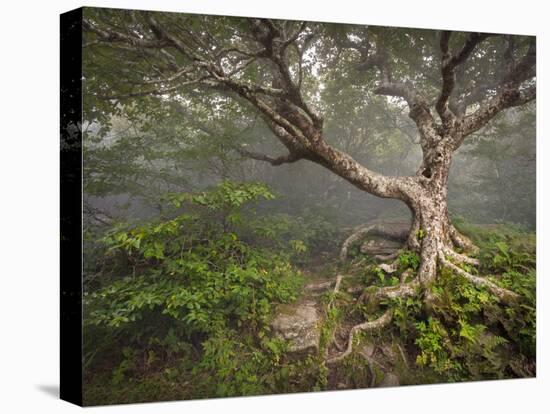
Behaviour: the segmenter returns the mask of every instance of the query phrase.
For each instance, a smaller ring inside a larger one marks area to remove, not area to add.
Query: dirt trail
[[[342,270],[339,261],[325,259],[309,265],[303,271],[306,282],[301,296],[296,303],[286,306],[280,310],[274,322],[275,330],[282,337],[290,341],[292,351],[298,354],[316,354],[324,351],[319,349],[320,329],[326,323],[327,305],[324,294],[334,291],[338,272]],[[342,389],[392,386],[400,385],[407,373],[411,358],[406,353],[404,346],[391,338],[379,335],[363,341],[349,358],[354,358],[354,367],[351,373],[348,364],[329,365],[328,384],[329,389]],[[345,315],[338,323],[334,335],[334,340],[327,351],[326,357],[330,358],[342,352],[346,345],[351,328],[361,321],[361,315]],[[340,291],[347,296],[348,306],[357,300],[357,292],[362,292],[361,278],[343,274]],[[360,241],[374,251],[379,251],[379,245],[386,250],[389,246],[387,241],[377,235]],[[399,245],[391,245],[390,250],[395,251]],[[355,292],[353,296],[350,292]]]

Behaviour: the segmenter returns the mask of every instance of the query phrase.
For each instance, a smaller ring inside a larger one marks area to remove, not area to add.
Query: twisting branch
[[[147,95],[160,95],[173,91],[189,82],[193,82],[237,95],[250,103],[261,115],[271,130],[291,154],[280,157],[261,156],[257,157],[273,164],[293,162],[298,156],[324,166],[357,187],[377,196],[404,199],[411,196],[411,187],[419,185],[414,177],[389,177],[369,170],[347,154],[333,147],[323,139],[323,119],[308,106],[300,89],[300,81],[297,85],[291,75],[286,50],[300,39],[300,33],[307,27],[302,23],[297,31],[287,36],[277,22],[264,19],[250,19],[249,37],[242,33],[251,43],[247,46],[251,51],[233,50],[243,58],[234,59],[228,63],[236,65],[238,71],[255,60],[265,59],[271,75],[272,87],[239,79],[235,71],[222,62],[222,57],[235,47],[229,45],[227,52],[207,50],[200,46],[202,39],[190,37],[185,28],[179,27],[178,22],[162,20],[160,13],[138,12],[135,16],[142,20],[142,33],[130,34],[99,33],[105,40],[126,46],[138,51],[142,50],[135,43],[145,42],[144,46],[158,47],[159,57],[165,58],[163,52],[171,51],[178,58],[170,61],[177,62],[176,68],[171,67],[153,79],[145,75],[143,79],[163,88],[145,88],[141,91],[133,91],[127,97]],[[429,122],[421,122],[424,129],[430,129],[432,120],[429,111],[415,109],[426,106],[414,94],[406,94],[412,106],[411,113],[418,121],[424,116],[428,116]],[[162,81],[165,76],[170,81]],[[113,31],[119,30],[113,25]]]
[[[451,35],[451,31],[442,31],[440,38],[441,62],[442,85],[440,94],[436,104],[436,109],[443,123],[444,127],[450,127],[456,118],[452,111],[449,108],[449,99],[455,86],[456,78],[455,69],[460,65],[465,62],[478,44],[487,38],[490,34],[471,33],[460,51],[456,54],[452,54],[449,49],[449,42]]]
[[[449,126],[455,118],[453,113],[448,109],[448,101],[454,87],[455,81],[455,77],[454,68],[451,64],[451,56],[448,45],[451,33],[450,31],[442,31],[440,38],[441,61],[442,85],[440,94],[436,104],[436,109],[444,125]]]
[[[440,138],[440,131],[430,111],[430,105],[426,99],[410,84],[392,81],[392,75],[386,58],[384,49],[380,46],[377,52],[370,60],[380,71],[382,82],[374,91],[375,94],[402,98],[406,101],[409,108],[409,116],[415,123],[420,134],[422,148],[425,149],[436,144]]]
[[[429,109],[430,105],[424,97],[414,90],[413,86],[401,83],[390,82],[386,79],[379,87],[375,89],[374,93],[378,95],[383,95],[403,98],[407,102],[409,109],[409,116],[415,123],[420,134],[422,148],[424,148],[435,145],[440,138],[440,129],[436,123]]]
[[[473,114],[464,118],[462,141],[458,142],[461,143],[465,137],[479,130],[484,126],[501,111],[508,108],[522,105],[536,99],[536,84],[521,90],[517,89],[504,88],[494,97],[490,99],[484,104]]]
[[[260,153],[246,150],[242,148],[236,147],[235,151],[247,158],[268,162],[273,166],[277,166],[281,165],[285,163],[293,163],[303,158],[299,154],[295,153],[288,153],[288,154],[276,157],[272,157],[265,154]]]
[[[252,34],[256,41],[264,47],[264,53],[260,56],[270,61],[275,70],[273,74],[276,82],[281,84],[282,89],[286,91],[285,99],[305,113],[311,120],[314,128],[322,129],[323,119],[319,115],[314,112],[304,100],[300,90],[300,83],[296,84],[292,79],[288,66],[285,54],[288,45],[294,42],[298,37],[302,29],[301,28],[305,28],[305,24],[302,25],[295,40],[293,35],[290,39],[282,39],[280,30],[275,25],[272,21],[263,19],[253,19],[251,22]]]
[[[111,95],[97,95],[98,99],[109,100],[119,100],[137,97],[146,96],[159,96],[168,94],[180,89],[186,86],[197,84],[203,82],[208,78],[204,77],[195,80],[191,80],[186,82],[182,82],[171,87],[150,89],[146,90],[138,91],[125,94]]]
[[[504,78],[502,82],[498,86],[496,95],[489,99],[479,107],[477,111],[463,119],[462,132],[456,144],[457,148],[463,142],[464,138],[483,127],[502,110],[511,107],[522,105],[536,98],[535,68],[536,62],[536,47],[534,38],[530,41],[528,50],[524,57],[513,68]],[[522,83],[531,80],[531,84],[523,88]]]
[[[150,40],[142,37],[134,36],[118,31],[111,29],[101,29],[84,18],[82,25],[84,29],[95,34],[99,38],[99,42],[112,43],[116,43],[118,42],[125,43],[141,48],[150,48],[159,49],[163,47],[169,46],[169,42],[162,40]]]
[[[141,84],[149,84],[170,83],[180,79],[180,78],[184,77],[192,72],[195,69],[191,67],[185,67],[175,72],[175,73],[170,76],[166,76],[158,78],[152,78],[138,83]]]
[[[177,49],[181,53],[192,61],[195,62],[199,62],[206,64],[206,60],[197,53],[194,48],[189,47],[180,39],[165,29],[165,27],[157,22],[152,13],[143,11],[141,14],[151,30],[160,41],[166,42]],[[213,65],[206,65],[209,69],[213,69]]]
[[[416,124],[420,133],[421,143],[425,147],[433,144],[439,140],[438,128],[430,112],[428,101],[409,83],[397,82],[393,81],[391,70],[387,60],[386,50],[382,44],[376,43],[376,53],[370,54],[371,45],[368,39],[368,31],[365,29],[365,37],[367,37],[363,42],[359,43],[346,39],[335,38],[335,42],[341,47],[353,49],[359,52],[361,56],[361,62],[357,65],[357,69],[362,71],[374,68],[378,68],[381,80],[379,86],[374,90],[374,94],[401,98],[406,101],[409,108],[409,116]]]

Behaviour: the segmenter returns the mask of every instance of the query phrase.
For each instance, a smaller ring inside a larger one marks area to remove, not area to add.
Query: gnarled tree
[[[476,265],[476,259],[466,254],[476,252],[476,247],[454,227],[449,218],[447,203],[447,183],[453,155],[468,137],[485,126],[500,112],[533,101],[536,95],[535,71],[536,47],[534,37],[326,24],[304,22],[189,15],[154,12],[95,10],[85,12],[85,86],[90,108],[120,110],[121,104],[134,110],[142,104],[169,103],[176,105],[200,98],[202,93],[212,94],[211,105],[219,105],[215,96],[233,99],[257,112],[287,151],[282,155],[263,154],[234,145],[234,149],[244,156],[267,162],[275,166],[305,160],[321,165],[349,182],[359,189],[379,197],[401,200],[412,212],[412,223],[405,247],[419,252],[421,260],[418,276],[411,282],[378,291],[378,297],[393,297],[413,294],[417,288],[426,288],[437,276],[438,266],[448,267],[478,286],[484,286],[504,302],[514,298],[514,294],[485,279],[468,273],[457,265],[465,263]],[[327,75],[346,77],[370,99],[374,95],[386,96],[389,102],[405,106],[417,130],[417,140],[422,150],[422,161],[416,172],[408,176],[386,176],[373,171],[330,143],[324,135],[322,91]]]

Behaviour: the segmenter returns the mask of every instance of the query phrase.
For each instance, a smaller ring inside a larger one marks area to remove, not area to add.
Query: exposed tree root
[[[398,263],[399,262],[395,261],[389,264],[383,263],[378,266],[378,267],[386,273],[388,274],[392,274],[396,272],[398,269]]]
[[[453,263],[446,259],[443,253],[439,253],[439,260],[442,265],[452,270],[478,287],[484,287],[497,297],[501,301],[504,303],[510,303],[518,300],[520,296],[514,292],[507,289],[503,288],[488,280],[479,276],[475,276],[465,271]]]
[[[479,251],[479,248],[467,237],[462,234],[458,231],[456,229],[450,222],[448,225],[448,233],[452,242],[453,242],[454,246],[463,250],[468,251],[476,255]]]
[[[361,295],[358,299],[358,303],[364,303],[370,300],[374,300],[378,301],[382,299],[391,299],[407,297],[413,296],[417,291],[417,289],[420,285],[418,278],[416,278],[412,281],[407,283],[402,283],[396,286],[392,286],[384,287],[379,288],[374,291],[368,290],[363,289],[363,293]]]
[[[393,299],[413,296],[417,293],[417,289],[420,287],[420,283],[418,277],[411,281],[411,282],[399,284],[400,285],[394,286],[384,287],[379,289],[373,293],[373,297],[377,299]]]
[[[358,229],[345,240],[342,246],[339,257],[342,262],[346,261],[348,254],[349,249],[353,243],[357,242],[367,234],[376,226],[371,225],[369,226],[363,226]]]
[[[363,266],[367,260],[365,258],[361,258],[361,259],[355,262],[351,265],[351,268],[361,268],[361,266]]]
[[[336,348],[337,350],[341,352],[345,350],[346,349],[345,346],[339,343],[336,338],[336,329],[333,333],[332,338],[332,343]],[[327,350],[328,352],[328,349]]]
[[[405,284],[407,278],[412,275],[412,269],[407,269],[407,270],[403,272],[400,276],[400,284]]]
[[[397,250],[393,253],[386,255],[377,255],[373,256],[374,259],[380,261],[387,261],[396,259],[403,251],[403,249],[398,249],[400,250]]]
[[[455,263],[467,264],[475,266],[479,266],[480,263],[478,259],[470,257],[466,255],[458,253],[452,249],[447,247],[444,251],[445,255],[449,256]]]
[[[329,308],[331,308],[334,300],[335,295],[338,293],[343,277],[341,274],[338,274],[336,278],[336,279],[333,291],[333,296],[331,297],[329,302],[327,306]]]
[[[334,284],[333,294],[327,306],[327,309],[329,309],[333,306],[333,302],[336,295],[339,291],[339,290],[343,277],[340,273],[336,276],[336,280]],[[343,351],[344,350],[344,346],[340,344],[336,338],[336,329],[334,329],[332,333],[331,340],[331,341],[339,351]],[[326,352],[328,352],[328,348],[327,347]]]
[[[369,372],[371,376],[370,387],[373,388],[376,384],[376,373],[374,369],[374,365],[376,365],[383,371],[387,371],[388,368],[382,364],[374,358],[369,355],[362,349],[358,351],[359,356],[360,355],[368,362],[368,366]]]
[[[367,331],[372,330],[379,329],[385,326],[391,322],[393,315],[393,309],[388,309],[384,314],[375,320],[362,323],[354,326],[351,330],[349,334],[347,347],[345,351],[337,355],[327,359],[327,364],[332,364],[337,362],[345,358],[350,355],[353,349],[353,338],[356,333],[363,331]]]
[[[314,293],[324,292],[325,291],[332,287],[335,282],[331,281],[326,281],[328,282],[316,283],[310,283],[303,288],[307,291]]]
[[[451,247],[446,246],[449,241],[454,246],[468,252],[478,253],[479,249],[466,237],[462,235],[449,223],[447,235],[439,238],[424,240],[418,250],[421,256],[421,265],[417,275],[411,282],[406,282],[412,271],[408,270],[401,274],[399,285],[374,289],[365,289],[357,301],[360,303],[369,300],[374,300],[376,304],[381,299],[393,299],[413,296],[418,293],[419,288],[424,288],[424,299],[428,306],[433,297],[428,288],[437,276],[437,265],[448,268],[478,287],[485,288],[499,299],[502,303],[510,303],[518,300],[520,295],[499,286],[487,279],[473,275],[459,267],[457,264],[465,264],[473,266],[479,266],[479,260],[462,253],[458,253]],[[355,325],[350,331],[345,349],[336,341],[333,333],[333,342],[340,353],[325,360],[327,364],[332,364],[342,360],[352,353],[354,336],[357,332],[379,329],[391,322],[394,310],[390,308],[381,316],[375,320]],[[343,262],[347,257],[350,246],[372,231],[383,233],[374,225],[361,227],[344,242],[340,254],[340,258]],[[387,274],[395,273],[399,267],[396,260],[391,263],[383,263],[378,266]],[[403,250],[399,250],[392,254],[384,256],[380,255],[374,257],[377,259],[395,260]],[[418,241],[412,234],[414,227],[414,222],[405,245],[409,247],[411,239]],[[341,275],[338,275],[335,286],[335,292],[337,292],[341,281]],[[361,288],[347,289],[351,293],[357,293]],[[333,305],[331,300],[329,306]]]

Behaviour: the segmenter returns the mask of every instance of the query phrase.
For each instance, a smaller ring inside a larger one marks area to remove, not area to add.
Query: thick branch
[[[198,62],[204,62],[205,60],[199,54],[195,52],[194,48],[187,46],[182,40],[175,36],[170,32],[164,29],[166,28],[157,22],[152,13],[148,12],[141,12],[144,19],[149,26],[151,30],[157,37],[161,41],[166,42],[174,47],[181,53],[193,61]]]
[[[307,26],[307,22],[303,21],[300,25],[299,29],[292,35],[283,41],[283,48],[285,48],[289,45],[296,41],[301,33],[305,30]]]
[[[302,158],[299,154],[293,153],[288,153],[288,154],[276,157],[273,157],[260,153],[246,150],[242,148],[234,148],[238,153],[245,157],[253,159],[267,162],[274,166],[278,166],[287,163],[294,163]]]
[[[454,55],[449,52],[449,40],[451,35],[451,31],[442,31],[440,39],[441,61],[442,85],[440,94],[436,104],[436,109],[445,127],[450,127],[455,119],[455,116],[449,108],[449,99],[455,86],[456,78],[455,69],[467,60],[470,55],[477,45],[489,36],[489,34],[471,33],[460,51]]]
[[[457,147],[461,144],[465,137],[478,130],[484,126],[501,111],[507,108],[522,105],[536,98],[536,84],[534,83],[536,59],[536,48],[535,41],[533,38],[529,44],[528,51],[519,63],[506,75],[501,83],[497,88],[497,94],[482,104],[476,112],[469,116],[464,118],[459,141],[457,143]],[[521,85],[527,81],[531,81],[530,85],[522,88]]]
[[[438,128],[431,114],[428,103],[420,94],[416,92],[412,86],[404,83],[399,83],[391,82],[386,79],[379,87],[375,89],[374,94],[381,95],[390,96],[403,98],[407,102],[409,109],[409,117],[416,123],[421,139],[421,144],[423,148],[435,145],[440,137]]]
[[[198,84],[206,80],[207,78],[205,77],[194,80],[191,80],[186,82],[182,82],[172,87],[149,89],[129,93],[125,94],[111,95],[97,95],[98,99],[111,100],[119,100],[137,97],[146,96],[159,96],[171,93],[183,87],[191,85]]]
[[[521,90],[508,88],[503,88],[496,96],[490,99],[484,104],[473,114],[464,118],[461,143],[465,137],[479,130],[484,126],[499,113],[503,110],[508,108],[522,105],[536,99],[536,84]]]
[[[382,198],[393,198],[403,200],[408,200],[411,195],[410,190],[419,185],[416,177],[402,177],[386,176],[370,170],[359,163],[349,155],[329,145],[321,139],[316,145],[313,154],[307,154],[305,158],[307,158],[325,167],[360,189]]]

